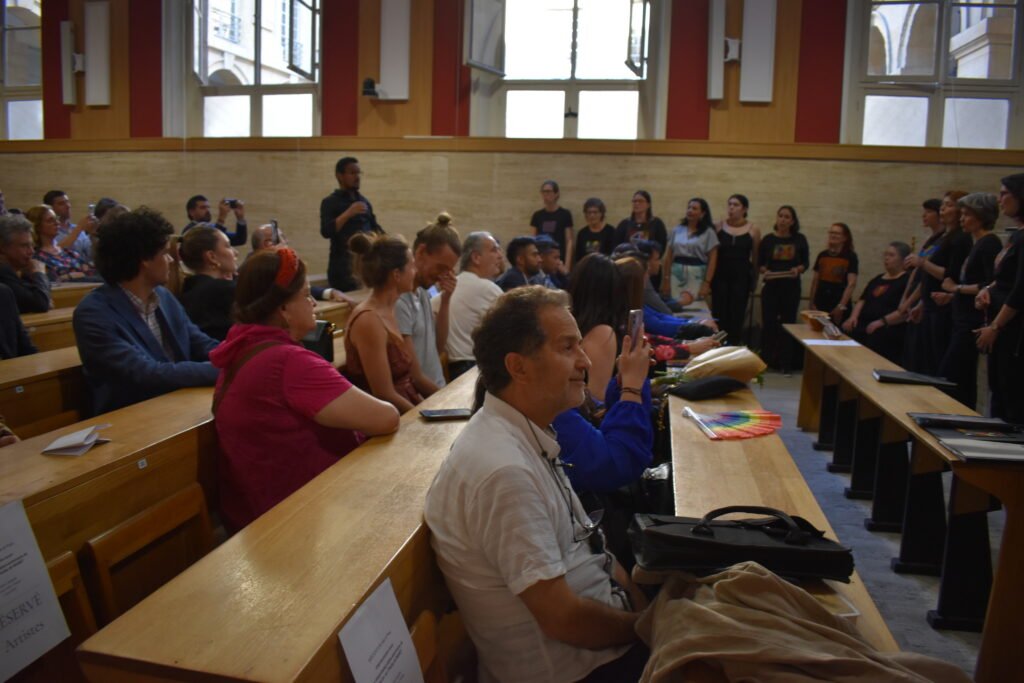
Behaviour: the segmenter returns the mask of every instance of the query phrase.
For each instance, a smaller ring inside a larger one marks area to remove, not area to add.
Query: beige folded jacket
[[[719,574],[689,581],[679,576],[669,582],[637,624],[638,633],[652,651],[641,681],[653,681],[708,680],[708,673],[717,673],[709,679],[756,683],[792,683],[808,681],[869,681],[873,683],[939,681],[946,683],[969,683],[971,679],[958,667],[933,658],[910,653],[881,653],[865,641],[847,621],[828,612],[814,597],[754,562],[740,563]]]

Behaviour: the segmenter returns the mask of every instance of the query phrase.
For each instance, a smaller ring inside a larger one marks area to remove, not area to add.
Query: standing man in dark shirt
[[[335,174],[340,187],[323,200],[320,207],[321,235],[331,241],[328,265],[328,280],[332,288],[344,291],[350,291],[358,288],[358,283],[353,276],[348,244],[349,239],[357,232],[383,232],[375,217],[370,202],[359,192],[362,173],[357,159],[353,157],[343,157],[336,163]]]
[[[544,207],[533,214],[530,223],[534,236],[546,235],[552,238],[558,245],[563,264],[573,263],[574,246],[573,221],[571,213],[566,209],[559,206],[560,190],[557,182],[553,180],[547,180],[542,183],[541,194]]]

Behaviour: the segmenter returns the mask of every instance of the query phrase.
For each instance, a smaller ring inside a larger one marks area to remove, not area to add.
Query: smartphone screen
[[[643,311],[640,309],[633,309],[629,311],[628,324],[628,328],[631,341],[631,349],[637,346],[639,339],[643,334]]]

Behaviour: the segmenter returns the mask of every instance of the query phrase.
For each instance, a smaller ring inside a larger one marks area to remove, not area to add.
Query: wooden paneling
[[[724,99],[711,104],[709,140],[721,142],[750,142],[791,143],[795,138],[795,129],[798,79],[794,76],[798,73],[800,42],[795,38],[800,32],[802,0],[777,0],[777,26],[772,103],[743,103],[739,101],[740,67],[738,62],[729,62],[725,68]],[[726,16],[726,36],[742,38],[742,14],[743,0],[728,0]]]
[[[71,115],[71,134],[74,139],[105,140],[129,137],[131,112],[130,99],[129,55],[129,0],[110,0],[110,89],[111,105],[102,107],[85,106],[84,74],[76,75],[76,86],[78,90],[78,104]],[[85,41],[84,32],[84,0],[70,0],[70,18],[75,27],[76,51],[84,52]]]
[[[387,101],[361,96],[358,105],[358,136],[363,137],[400,137],[410,135],[430,136],[432,125],[433,36],[434,0],[412,0],[410,50],[409,97],[408,101]],[[381,9],[378,0],[361,0],[359,11],[359,80],[370,77],[379,82]]]

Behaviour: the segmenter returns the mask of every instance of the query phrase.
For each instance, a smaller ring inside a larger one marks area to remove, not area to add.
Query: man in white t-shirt
[[[502,273],[502,255],[498,243],[489,232],[477,231],[469,234],[463,244],[457,285],[449,305],[449,324],[447,346],[449,378],[453,380],[475,365],[471,335],[485,313],[503,292],[493,279]],[[433,309],[437,313],[441,302],[441,295],[432,298]]]
[[[637,681],[647,653],[637,642],[634,625],[646,600],[605,547],[600,533],[591,522],[565,476],[551,422],[559,413],[582,404],[590,361],[582,349],[579,329],[568,309],[564,292],[529,285],[504,294],[485,315],[473,335],[475,355],[485,393],[481,406],[457,438],[426,496],[425,517],[439,564],[478,653],[480,682]]]

